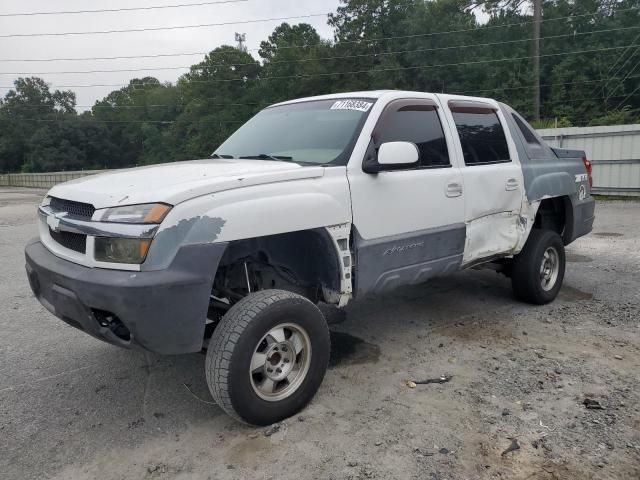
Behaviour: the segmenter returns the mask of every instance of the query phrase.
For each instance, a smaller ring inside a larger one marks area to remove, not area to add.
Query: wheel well
[[[537,212],[533,227],[539,229],[553,230],[563,238],[565,244],[569,244],[572,239],[573,221],[573,211],[570,199],[566,196],[542,199]]]
[[[323,229],[306,230],[240,240],[230,242],[217,270],[213,286],[213,295],[228,299],[233,302],[238,300],[250,292],[266,289],[282,289],[303,295],[314,302],[324,300],[324,289],[340,291],[340,269],[339,258],[329,234]]]

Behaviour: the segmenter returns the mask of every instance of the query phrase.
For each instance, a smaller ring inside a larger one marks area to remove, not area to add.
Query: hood
[[[65,199],[93,204],[96,209],[122,205],[163,202],[175,205],[183,201],[200,196],[230,189],[275,182],[320,177],[324,175],[324,167],[304,166],[293,163],[274,161],[235,159],[206,159],[171,163],[112,171],[80,178],[55,186],[49,191],[49,195]]]

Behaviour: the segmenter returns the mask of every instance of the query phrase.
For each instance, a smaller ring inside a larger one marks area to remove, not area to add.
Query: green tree
[[[153,135],[153,142],[161,141],[160,145],[167,147],[172,144],[163,141],[173,123],[182,110],[180,95],[177,88],[170,84],[162,84],[154,77],[145,77],[131,80],[127,86],[111,93],[101,101],[97,102],[92,109],[92,118],[105,125],[112,142],[119,146],[119,153],[107,161],[107,165],[112,168],[165,161],[172,161],[170,148],[164,156],[160,154],[159,146],[154,144],[154,149],[149,148],[151,142],[147,135]]]
[[[263,67],[261,71],[261,79],[258,89],[258,98],[265,104],[273,103],[284,99],[322,94],[336,91],[335,84],[335,78],[326,74],[333,72],[338,62],[333,58],[334,54],[330,41],[322,40],[316,30],[309,24],[290,25],[282,22],[273,32],[266,41],[261,42],[259,54],[263,61]]]
[[[75,95],[70,91],[52,91],[41,78],[20,78],[0,102],[0,171],[88,168],[112,168],[206,157],[233,131],[264,106],[291,98],[336,92],[381,89],[398,89],[465,94],[490,97],[506,102],[527,117],[532,117],[533,96],[531,0],[341,0],[339,8],[327,18],[333,30],[332,40],[322,39],[312,25],[282,23],[260,44],[259,59],[230,45],[213,49],[174,84],[147,77],[133,79],[123,88],[114,91],[79,116],[75,111]],[[539,125],[580,125],[638,121],[640,117],[640,0],[543,0],[541,36],[541,100],[543,117]]]
[[[69,116],[50,125],[44,126],[34,131],[29,140],[31,147],[25,158],[23,170],[36,172],[47,171],[93,169],[107,168],[109,159],[118,152],[118,148],[110,140],[105,126],[94,121],[90,117],[82,116]]]
[[[32,139],[34,132],[50,130],[56,123],[76,116],[75,107],[75,94],[70,91],[50,91],[49,86],[41,78],[31,77],[29,78],[19,78],[14,81],[14,89],[10,90],[0,102],[0,171],[16,171],[21,169],[35,146]]]
[[[179,79],[177,87],[184,102],[184,109],[177,118],[171,130],[171,140],[176,146],[176,154],[179,159],[198,158],[206,157],[257,110],[257,101],[251,94],[259,78],[261,69],[259,63],[248,53],[231,46],[222,46],[211,51],[202,62],[192,66],[190,72]]]

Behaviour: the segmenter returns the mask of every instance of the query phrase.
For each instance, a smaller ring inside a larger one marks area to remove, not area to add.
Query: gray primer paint
[[[369,240],[362,239],[356,229],[355,236],[356,258],[356,289],[356,296],[361,296],[367,293],[378,293],[392,289],[402,285],[420,283],[436,275],[456,270],[461,266],[465,243],[466,227],[463,223],[447,226]]]
[[[582,160],[583,151],[571,151],[569,155],[560,157],[549,147],[545,144],[543,139],[532,129],[541,146],[527,145],[520,131],[513,118],[513,114],[518,114],[505,104],[500,104],[519,156],[523,173],[525,190],[528,201],[533,202],[544,198],[571,195],[577,196],[577,188],[574,175],[585,173]]]
[[[564,237],[564,241],[567,245],[577,238],[590,232],[593,226],[595,206],[595,201],[591,195],[581,200],[578,196],[578,183],[575,175],[583,175],[585,171],[582,159],[584,152],[580,150],[569,150],[549,147],[534,129],[533,132],[540,143],[540,147],[531,144],[527,144],[520,130],[513,119],[513,114],[518,114],[508,105],[500,104],[521,160],[526,195],[529,202],[556,197],[566,197],[568,202],[566,206],[567,224]]]
[[[218,238],[226,221],[222,218],[203,216],[199,216],[188,219],[181,220],[175,225],[159,232],[153,240],[147,258],[140,268],[144,271],[165,269],[170,265],[178,250],[181,246],[186,245],[212,243]]]
[[[500,104],[513,138],[521,162],[527,200],[532,202],[555,197],[568,197],[567,213],[567,229],[564,236],[565,245],[579,237],[591,231],[594,219],[595,201],[590,195],[580,201],[578,194],[578,183],[575,176],[584,174],[585,170],[582,160],[584,152],[579,150],[551,149],[535,131],[532,131],[540,143],[539,147],[531,144],[527,144],[520,130],[513,119],[513,114],[518,114],[505,104]]]

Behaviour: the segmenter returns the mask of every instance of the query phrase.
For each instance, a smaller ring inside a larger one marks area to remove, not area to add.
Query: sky
[[[49,83],[52,90],[59,89],[75,91],[77,98],[78,111],[88,110],[95,102],[120,87],[63,88],[56,86],[68,85],[123,84],[136,77],[153,76],[162,81],[175,81],[182,74],[187,72],[189,66],[200,61],[204,54],[223,44],[235,45],[235,32],[246,33],[246,44],[250,52],[256,59],[258,46],[282,20],[175,30],[104,34],[32,37],[2,37],[6,35],[130,29],[231,22],[321,14],[310,18],[288,19],[288,23],[308,23],[314,26],[322,38],[332,39],[332,31],[326,22],[326,14],[335,11],[339,0],[241,0],[234,3],[136,11],[55,15],[15,16],[9,17],[1,15],[16,13],[125,8],[194,3],[225,0],[111,0],[107,1],[65,0],[1,0],[0,5],[0,96],[4,96],[19,76],[39,76]],[[130,56],[197,52],[203,54],[188,56],[134,59],[101,60],[23,61],[29,59]],[[42,73],[96,70],[154,68],[160,67],[187,67],[182,69],[153,70],[137,72],[81,73]]]

